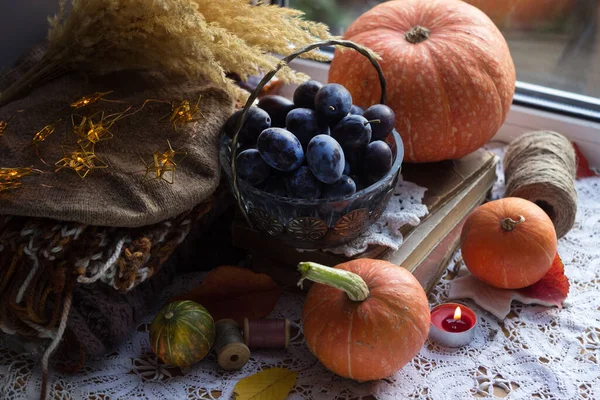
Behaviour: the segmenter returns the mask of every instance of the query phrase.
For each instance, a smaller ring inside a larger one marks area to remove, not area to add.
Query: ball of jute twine
[[[504,165],[506,181],[506,197],[518,197],[526,199],[538,205],[548,214],[554,225],[558,238],[564,236],[574,225],[577,208],[577,194],[574,184],[576,173],[576,155],[573,147],[569,140],[559,133],[548,131],[538,131],[528,133],[515,140],[507,147],[504,159]]]

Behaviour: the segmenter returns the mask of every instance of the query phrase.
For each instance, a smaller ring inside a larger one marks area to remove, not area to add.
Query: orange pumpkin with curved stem
[[[402,138],[405,149],[405,162],[429,162],[458,158],[475,151],[494,136],[507,117],[514,93],[516,77],[514,65],[505,39],[494,24],[483,12],[465,2],[454,0],[397,0],[383,3],[373,8],[354,21],[345,33],[344,38],[368,47],[381,56],[380,64],[387,80],[387,103],[396,113],[396,127]],[[376,71],[361,55],[353,52],[336,50],[329,72],[329,81],[341,84],[349,90],[356,105],[366,108],[379,102],[381,92]]]
[[[518,289],[532,285],[544,277],[551,267],[557,252],[557,238],[553,223],[545,212],[537,205],[527,200],[519,198],[505,198],[484,204],[475,210],[466,220],[461,233],[461,245],[462,255],[465,265],[475,277],[493,286],[508,289]]]
[[[382,379],[392,375],[410,361],[420,350],[428,337],[430,322],[430,312],[425,292],[414,276],[405,269],[387,261],[367,259],[356,259],[331,268],[309,262],[300,263],[298,268],[303,278],[317,282],[308,293],[302,315],[304,336],[311,351],[329,370],[341,376],[359,381]]]

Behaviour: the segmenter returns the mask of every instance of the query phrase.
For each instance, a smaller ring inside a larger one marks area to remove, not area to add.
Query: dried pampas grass
[[[234,82],[226,77],[226,73],[234,73],[243,79],[263,71],[274,69],[280,60],[270,53],[287,54],[316,41],[330,39],[327,26],[304,20],[300,11],[266,4],[251,5],[245,0],[70,0],[70,12],[65,13],[66,0],[60,0],[60,13],[50,19],[47,52],[42,60],[5,92],[0,94],[0,106],[20,95],[28,88],[69,70],[85,70],[97,72],[106,72],[125,69],[157,69],[171,75],[194,79],[205,76],[239,98],[244,96]],[[298,82],[307,78],[286,67],[279,74],[285,82]],[[318,52],[305,55],[310,58],[319,58]]]

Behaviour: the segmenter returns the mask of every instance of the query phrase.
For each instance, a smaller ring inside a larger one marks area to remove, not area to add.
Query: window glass
[[[509,45],[516,67],[518,80],[529,83],[594,97],[600,97],[600,0],[466,0],[484,11],[493,20],[503,33]],[[310,19],[321,21],[329,25],[333,34],[343,35],[345,28],[358,16],[375,5],[384,1],[370,0],[288,0],[288,6],[303,10]]]

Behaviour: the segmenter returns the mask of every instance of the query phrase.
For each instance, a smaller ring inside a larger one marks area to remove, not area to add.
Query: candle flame
[[[455,310],[454,316],[454,320],[458,321],[459,320],[461,319],[461,308],[459,307],[458,306]]]

